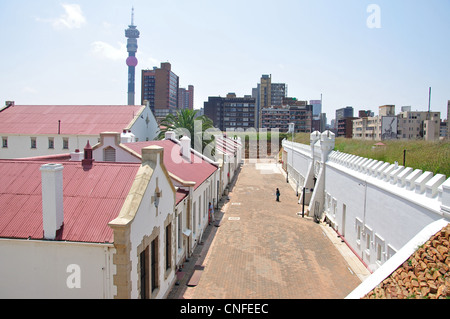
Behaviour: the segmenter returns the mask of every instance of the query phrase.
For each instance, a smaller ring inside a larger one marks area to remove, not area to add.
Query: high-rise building
[[[321,113],[322,113],[322,101],[320,100],[310,100],[310,105],[312,105],[313,109],[313,116],[316,120],[317,119],[319,118]]]
[[[308,101],[304,101],[291,97],[283,97],[281,105],[277,106],[266,107],[261,109],[261,127],[269,129],[279,129],[280,132],[288,132],[289,127],[289,123],[294,123],[294,129],[296,133],[301,132],[311,132],[313,127],[312,116],[312,105],[308,105]]]
[[[272,96],[271,92],[272,86],[271,79],[271,75],[262,75],[260,82],[259,88],[260,102],[260,109],[266,107],[268,107],[272,106]]]
[[[215,127],[222,131],[229,129],[241,129],[256,128],[256,109],[255,98],[251,97],[252,96],[236,97],[236,93],[228,93],[226,97],[209,97],[207,102],[204,102],[204,114],[212,120]]]
[[[138,48],[137,42],[137,38],[139,38],[140,32],[136,28],[134,24],[134,8],[132,8],[131,23],[128,29],[125,30],[125,35],[127,39],[127,44],[128,58],[126,59],[126,63],[128,67],[128,105],[135,105],[135,68],[139,62],[135,56]]]
[[[336,115],[335,122],[337,125],[337,122],[341,119],[348,117],[352,117],[354,116],[354,112],[353,107],[349,106],[346,106],[348,107],[337,109],[336,111]]]
[[[286,96],[286,84],[284,83],[272,83],[271,86],[271,105],[273,106],[277,106],[282,105],[283,101],[283,98],[287,97]]]
[[[154,67],[153,70],[142,70],[141,87],[141,103],[145,105],[145,100],[149,101],[150,107],[155,116],[158,120],[170,114],[175,114],[178,108],[178,98],[179,78],[175,73],[171,71],[171,64],[167,62],[161,63],[161,68]]]
[[[285,83],[272,83],[271,76],[266,74],[261,76],[260,83],[257,84],[257,88],[252,88],[252,97],[255,98],[256,106],[256,111],[257,115],[256,120],[256,126],[261,128],[261,110],[266,107],[279,106],[283,105],[283,98],[285,98],[287,94],[287,87]]]
[[[178,108],[181,109],[188,109],[193,110],[194,106],[194,86],[189,84],[188,89],[184,88],[179,88],[178,91]]]
[[[262,128],[273,129],[277,129],[281,132],[288,132],[289,127],[289,123],[294,123],[294,127],[295,133],[302,132],[310,133],[312,130],[312,105],[303,105],[274,106],[270,107],[264,108],[261,111],[262,124]]]

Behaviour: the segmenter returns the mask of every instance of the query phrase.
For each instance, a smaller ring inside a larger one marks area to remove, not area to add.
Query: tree
[[[217,132],[213,125],[213,121],[205,115],[197,116],[198,110],[182,109],[175,114],[168,114],[160,123],[160,131],[157,139],[164,139],[166,131],[174,131],[176,139],[179,139],[184,136],[188,136],[191,140],[191,147],[200,152],[205,151],[205,147],[209,144],[214,141],[213,132]],[[201,144],[201,150],[197,149]]]

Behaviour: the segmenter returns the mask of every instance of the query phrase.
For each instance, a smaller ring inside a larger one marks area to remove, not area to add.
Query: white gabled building
[[[0,160],[0,270],[0,298],[165,298],[176,281],[176,260],[177,220],[175,213],[176,192],[163,161],[164,148],[151,145],[141,150],[141,161],[137,163],[111,163],[92,161],[92,149],[86,147],[83,161],[61,161],[47,164],[37,160]]]
[[[2,140],[0,147],[0,158],[4,159],[34,157],[61,154],[73,152],[77,149],[82,149],[88,141],[94,146],[99,140],[101,132],[108,131],[126,132],[133,134],[136,140],[143,141],[155,139],[159,129],[155,118],[148,105],[136,105],[132,106],[126,105],[16,105],[11,101],[6,106],[0,109],[0,136]]]
[[[164,164],[167,169],[170,179],[176,190],[175,216],[176,220],[176,265],[181,265],[187,258],[191,256],[196,246],[202,239],[203,232],[209,223],[208,208],[210,202],[214,207],[220,199],[221,195],[218,191],[220,183],[220,172],[218,164],[192,149],[189,138],[184,137],[179,140],[175,139],[173,132],[168,132],[164,140],[140,142],[132,142],[123,134],[112,132],[103,132],[99,143],[93,146],[93,156],[96,161],[110,161],[136,163],[141,161],[141,149],[148,146],[156,146],[164,148]]]

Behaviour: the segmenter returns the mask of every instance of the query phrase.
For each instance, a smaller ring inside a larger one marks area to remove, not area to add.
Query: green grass
[[[406,150],[405,162],[406,166],[425,171],[430,171],[434,174],[443,174],[450,178],[450,140],[432,142],[420,140],[394,140],[382,141],[386,146],[374,146],[378,141],[366,141],[342,138],[336,138],[335,145],[335,150],[346,153],[373,159],[390,163],[397,161],[399,165],[403,165],[403,158],[404,150]],[[294,140],[300,143],[309,144],[310,133],[300,133],[295,136]]]

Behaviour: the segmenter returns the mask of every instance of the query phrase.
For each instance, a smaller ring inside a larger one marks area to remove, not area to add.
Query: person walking
[[[278,201],[279,203],[280,192],[278,188],[276,190],[276,201]]]
[[[211,224],[211,222],[215,222],[214,210],[213,206],[211,202],[209,202],[209,224]]]

